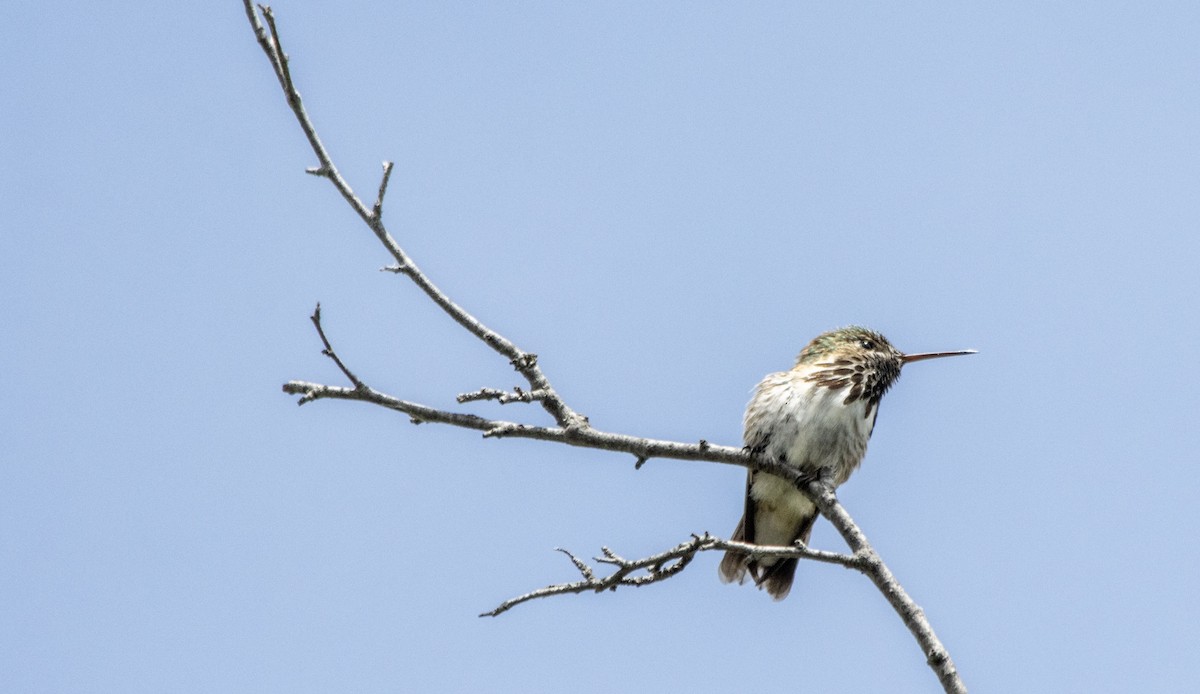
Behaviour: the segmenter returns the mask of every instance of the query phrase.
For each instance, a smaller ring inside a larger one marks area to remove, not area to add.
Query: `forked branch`
[[[703,440],[693,443],[658,440],[598,430],[565,402],[539,366],[537,357],[491,329],[453,301],[426,276],[388,232],[381,216],[393,165],[385,161],[376,199],[369,207],[352,190],[320,140],[296,88],[272,9],[244,0],[245,12],[258,42],[270,62],[286,100],[319,163],[306,171],[328,180],[374,234],[395,262],[384,269],[407,277],[448,316],[509,362],[529,386],[508,390],[484,388],[458,396],[459,403],[487,400],[538,404],[554,418],[555,426],[536,426],[434,408],[381,393],[365,383],[338,356],[321,323],[320,305],[311,317],[327,355],[350,382],[351,388],[293,380],[282,386],[285,392],[300,396],[299,405],[322,399],[365,401],[406,414],[413,423],[440,423],[479,431],[491,438],[529,438],[632,455],[638,468],[651,458],[671,458],[729,464],[758,470],[781,477],[812,498],[822,515],[830,520],[852,550],[848,555],[796,547],[764,547],[731,542],[704,534],[647,558],[626,560],[605,547],[596,561],[616,568],[608,577],[598,578],[592,568],[565,549],[583,580],[539,589],[506,601],[485,615],[495,616],[525,601],[559,594],[609,590],[622,586],[639,586],[662,581],[684,570],[699,552],[732,549],[759,556],[787,556],[839,564],[866,574],[881,591],[914,636],[946,692],[966,692],[954,665],[923,613],[899,584],[838,500],[830,484],[801,476],[795,469],[737,448],[710,444]]]
[[[479,616],[497,616],[517,605],[534,599],[563,594],[614,590],[619,586],[640,586],[661,581],[671,577],[683,570],[699,552],[737,550],[759,559],[769,557],[810,559],[861,570],[863,558],[799,546],[793,547],[772,547],[728,541],[704,533],[663,552],[640,559],[626,560],[607,547],[601,547],[603,556],[595,557],[593,561],[617,567],[608,577],[597,578],[593,569],[569,551],[561,548],[556,549],[568,556],[582,576],[580,581],[552,585],[506,600],[494,609]]]
[[[391,163],[386,163],[375,206],[369,207],[357,196],[339,171],[319,137],[308,115],[291,75],[288,56],[283,51],[273,12],[269,6],[258,5],[270,31],[264,28],[250,0],[244,0],[245,10],[259,44],[271,63],[289,105],[319,162],[319,166],[307,170],[311,173],[329,179],[335,188],[372,231],[395,261],[393,271],[407,276],[437,305],[459,324],[505,358],[526,380],[532,390],[545,393],[539,402],[561,427],[570,427],[582,423],[584,418],[570,408],[554,390],[537,363],[537,355],[520,349],[508,339],[491,329],[454,302],[431,281],[410,258],[386,229],[381,216],[383,200],[391,170]]]

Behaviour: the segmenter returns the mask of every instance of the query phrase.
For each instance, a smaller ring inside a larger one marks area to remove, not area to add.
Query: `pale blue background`
[[[535,353],[565,397],[601,429],[736,445],[748,390],[821,331],[855,321],[878,328],[906,351],[978,347],[979,356],[912,366],[885,402],[868,458],[841,498],[936,627],[974,692],[1157,692],[1200,690],[1197,422],[1200,179],[1200,5],[1181,3],[768,4],[287,2],[275,4],[300,87],[328,145],[357,190],[373,199],[381,159],[397,161],[386,217],[392,231],[439,284],[488,323]],[[279,385],[294,378],[342,383],[307,321],[318,299],[340,354],[374,387],[445,408],[458,392],[519,382],[509,368],[399,278],[376,270],[390,259],[327,184],[302,173],[313,161],[237,3],[6,3],[0,11],[0,292],[0,690],[15,692],[148,692],[695,691],[932,692],[938,687],[910,636],[866,579],[835,567],[805,563],[787,602],[718,583],[712,554],[666,585],[530,603],[496,620],[475,617],[509,596],[575,576],[555,545],[590,556],[604,543],[631,557],[656,551],[704,530],[727,535],[741,513],[741,469],[658,460],[635,472],[631,457],[532,442],[494,441],[349,402],[296,407]],[[470,411],[544,423],[530,406],[474,405]],[[843,547],[823,521],[815,545]]]

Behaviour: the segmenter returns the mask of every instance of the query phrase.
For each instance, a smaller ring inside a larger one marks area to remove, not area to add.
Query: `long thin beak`
[[[974,354],[978,353],[977,350],[962,350],[958,351],[932,352],[926,353],[906,354],[901,357],[902,363],[906,364],[917,361],[945,357]]]

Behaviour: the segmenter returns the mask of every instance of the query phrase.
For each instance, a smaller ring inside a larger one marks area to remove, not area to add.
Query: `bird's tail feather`
[[[748,566],[748,559],[747,555],[731,551],[727,551],[718,567],[720,580],[724,583],[736,582],[740,584],[744,581]],[[744,516],[736,527],[730,539],[736,542],[745,542]]]
[[[780,601],[787,597],[792,587],[798,562],[796,558],[780,559],[768,565],[751,559],[748,555],[733,551],[727,551],[718,568],[720,580],[724,583],[736,582],[742,584],[748,572],[759,589],[765,589],[775,601]],[[813,514],[804,520],[796,539],[808,544],[817,513]],[[745,517],[739,521],[731,537],[731,541],[744,542],[753,542],[745,537]]]

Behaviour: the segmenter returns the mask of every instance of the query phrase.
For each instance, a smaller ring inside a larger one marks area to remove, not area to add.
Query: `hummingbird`
[[[915,361],[976,353],[972,350],[903,354],[882,335],[865,327],[849,326],[821,334],[804,347],[791,370],[767,375],[757,386],[744,414],[744,442],[746,449],[818,477],[827,470],[835,487],[845,482],[862,462],[877,416],[881,398],[897,380],[904,365]],[[750,470],[747,478],[744,514],[730,538],[735,541],[772,546],[789,546],[798,541],[807,545],[818,510],[812,501],[789,482],[777,476]],[[775,600],[785,599],[791,588],[798,560],[794,558],[766,558],[755,560],[740,552],[728,551],[718,567],[721,581],[742,583],[748,573],[760,589],[764,587]]]

